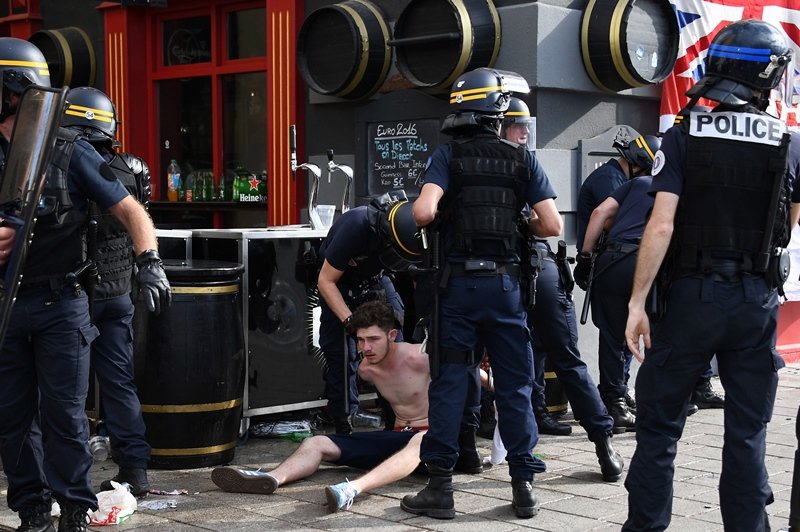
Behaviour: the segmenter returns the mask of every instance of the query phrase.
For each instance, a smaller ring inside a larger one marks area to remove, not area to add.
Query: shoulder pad
[[[138,174],[143,172],[145,166],[146,166],[144,162],[141,158],[130,153],[121,153],[119,155],[122,160],[130,169],[134,174]]]
[[[67,128],[59,127],[57,134],[57,138],[71,142],[75,141],[81,137],[80,133],[74,130]]]

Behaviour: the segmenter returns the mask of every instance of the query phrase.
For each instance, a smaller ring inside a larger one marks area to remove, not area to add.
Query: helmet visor
[[[520,117],[518,118],[506,118],[503,123],[503,129],[502,134],[503,138],[509,141],[525,146],[528,151],[535,151],[535,118],[531,117]]]

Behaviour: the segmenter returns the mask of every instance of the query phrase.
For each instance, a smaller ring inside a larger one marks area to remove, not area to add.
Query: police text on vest
[[[697,137],[710,137],[735,141],[767,144],[776,146],[780,144],[782,136],[786,130],[785,125],[778,119],[768,116],[745,113],[727,112],[712,113],[714,112],[697,113],[691,112],[690,135]]]

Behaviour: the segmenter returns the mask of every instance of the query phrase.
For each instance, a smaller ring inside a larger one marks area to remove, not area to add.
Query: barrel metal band
[[[357,70],[350,83],[343,89],[334,95],[336,96],[343,96],[349,94],[362,80],[368,64],[369,49],[370,45],[368,31],[365,23],[359,14],[351,7],[341,3],[338,7],[348,13],[357,27],[361,38],[357,40],[361,42],[361,55],[359,59]]]
[[[78,33],[81,37],[84,42],[89,55],[90,69],[89,80],[90,84],[93,84],[96,77],[96,59],[94,47],[87,33],[81,28],[75,27]]]
[[[188,287],[172,286],[171,289],[172,294],[222,294],[235,293],[239,291],[238,283],[233,285],[211,286],[192,286]]]
[[[621,42],[622,32],[622,21],[626,13],[628,2],[618,2],[614,10],[609,28],[609,42],[611,46],[612,58],[616,71],[625,82],[631,87],[639,87],[647,84],[637,80],[629,70],[624,61],[622,47],[625,43]]]
[[[581,32],[581,49],[584,65],[589,76],[596,85],[608,91],[611,91],[599,78],[594,68],[589,50],[589,27],[596,4],[596,0],[590,0],[584,11]]]
[[[473,32],[471,17],[467,9],[462,0],[453,0],[452,4],[457,11],[462,22],[462,28],[461,48],[459,52],[459,57],[455,68],[446,79],[433,88],[441,88],[450,87],[454,82],[466,69],[472,56]]]
[[[231,409],[239,406],[242,402],[242,398],[237,398],[232,400],[214,403],[175,405],[158,405],[142,404],[141,409],[143,413],[194,413],[218,411],[222,410]]]
[[[354,0],[355,2],[360,4],[370,11],[378,22],[383,36],[384,50],[384,55],[382,68],[375,85],[369,89],[368,94],[374,93],[383,83],[391,65],[391,50],[387,43],[388,43],[390,36],[388,27],[380,12],[370,3],[363,0]]]
[[[59,43],[64,57],[64,65],[63,72],[64,74],[63,85],[68,86],[72,84],[73,67],[73,63],[71,49],[69,44],[62,34],[57,30],[53,30],[51,33]]]
[[[236,447],[236,441],[223,444],[213,446],[192,448],[168,448],[164,449],[158,448],[151,448],[151,455],[156,456],[191,456],[212,454],[226,451]]]

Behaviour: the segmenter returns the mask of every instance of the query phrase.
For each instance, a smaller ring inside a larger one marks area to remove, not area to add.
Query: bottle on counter
[[[195,180],[193,188],[193,201],[198,202],[206,201],[205,194],[205,171],[198,171],[195,176]]]
[[[179,192],[182,188],[180,168],[175,159],[172,159],[167,170],[167,200],[174,202],[179,200]]]
[[[193,202],[194,198],[194,191],[196,176],[194,172],[192,172],[187,175],[185,182],[185,185],[183,189],[185,197],[181,198],[187,202]]]
[[[228,201],[229,197],[226,191],[226,178],[224,172],[219,176],[218,195],[218,201]]]
[[[240,193],[241,179],[237,171],[234,178],[232,189],[232,195],[231,200],[237,203],[240,199]]]
[[[204,172],[204,182],[203,201],[213,201],[215,198],[215,194],[214,177],[212,172]]]

